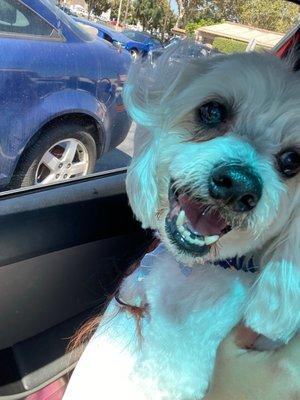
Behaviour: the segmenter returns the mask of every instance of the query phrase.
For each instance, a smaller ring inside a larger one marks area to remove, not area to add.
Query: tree
[[[185,27],[186,33],[188,36],[192,37],[194,36],[197,29],[203,26],[206,26],[215,24],[215,21],[211,19],[201,19],[196,22],[191,22],[187,23]]]
[[[165,37],[165,33],[166,33],[170,34],[171,30],[174,26],[176,22],[176,18],[174,13],[172,9],[171,8],[169,0],[162,0],[162,5],[164,13],[163,19],[163,23],[160,29],[161,36],[161,40],[164,41]]]
[[[217,22],[226,21],[237,22],[256,27],[261,28],[278,31],[286,31],[295,24],[299,15],[299,6],[281,0],[196,0],[176,0],[179,8],[179,13],[184,26],[189,22],[197,22],[198,20],[207,19]],[[184,11],[180,13],[180,3]]]
[[[186,12],[186,16],[188,17],[188,22],[196,22],[200,20],[206,19],[216,21],[214,22],[219,22],[223,20],[235,22],[239,22],[239,18],[241,11],[241,7],[244,1],[245,0],[200,0],[191,0],[193,3],[191,12]],[[187,2],[188,0],[183,0]]]
[[[172,19],[173,13],[170,8],[169,2],[166,0],[136,0],[133,4],[133,13],[134,17],[140,21],[143,27],[143,30],[147,30],[160,29],[161,31],[168,28],[170,19]]]
[[[198,8],[200,1],[194,0],[176,0],[176,1],[178,8],[178,15],[176,23],[176,27],[184,27],[187,22],[192,22],[193,19],[192,16]]]
[[[111,6],[110,1],[108,0],[86,0],[87,5],[88,9],[88,19],[90,19],[90,16],[93,11],[96,15],[101,15],[102,13],[107,11]]]
[[[240,19],[242,23],[253,26],[281,32],[285,32],[297,23],[299,15],[299,8],[297,5],[288,3],[281,0],[245,0],[241,8],[241,12]]]
[[[162,11],[161,8],[158,8],[158,5],[156,0],[137,0],[134,4],[134,13],[137,19],[140,20],[141,24],[142,24],[143,30],[147,30],[151,28],[153,25],[153,23],[157,24],[157,23],[161,18]]]

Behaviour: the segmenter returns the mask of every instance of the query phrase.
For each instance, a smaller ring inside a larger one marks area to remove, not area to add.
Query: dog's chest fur
[[[122,353],[127,352],[132,364],[131,379],[142,387],[147,399],[156,400],[168,399],[177,400],[201,399],[206,392],[212,372],[216,351],[219,344],[241,317],[249,286],[253,283],[256,274],[226,270],[214,265],[205,265],[193,268],[188,274],[162,246],[144,259],[139,268],[123,282],[120,292],[120,299],[128,304],[141,305],[148,304],[148,313],[142,320],[141,339],[135,327],[134,317],[123,310],[112,322],[111,328],[116,330],[112,337],[118,337],[118,346],[122,345]],[[110,309],[118,307],[118,303],[112,303]],[[106,334],[112,334],[106,329]]]

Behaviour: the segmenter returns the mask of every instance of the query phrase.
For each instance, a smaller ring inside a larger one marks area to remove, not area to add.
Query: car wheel
[[[84,176],[94,171],[96,160],[96,144],[92,135],[85,127],[75,123],[68,123],[52,127],[43,132],[39,138],[24,154],[21,159],[10,184],[10,188],[22,187],[36,185],[42,185],[60,182],[72,178]]]
[[[132,59],[135,60],[139,57],[140,54],[139,54],[138,50],[134,49],[131,49],[130,52]]]

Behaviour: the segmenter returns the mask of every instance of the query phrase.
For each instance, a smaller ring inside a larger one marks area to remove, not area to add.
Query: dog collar
[[[241,271],[253,273],[257,272],[259,268],[255,263],[253,256],[252,257],[240,256],[241,257],[235,256],[235,257],[222,260],[218,260],[210,263],[212,265],[218,266],[224,269],[229,269],[233,271]],[[152,268],[155,259],[161,256],[167,252],[165,247],[161,242],[152,252],[146,253],[140,263],[140,267],[137,272],[137,277],[138,281],[143,280],[150,272]],[[178,263],[179,267],[181,271],[186,277],[190,275],[195,268],[187,266],[181,263]]]
[[[255,265],[255,263],[253,257],[240,256],[242,257],[235,256],[235,257],[222,260],[218,260],[210,263],[212,265],[218,266],[224,269],[229,269],[233,271],[241,271],[255,273],[258,271],[259,267]],[[185,276],[189,276],[194,268],[195,267],[189,267],[179,263],[179,267],[181,271]]]
[[[248,257],[247,259],[245,255],[240,257],[236,256],[233,258],[222,260],[215,261],[214,264],[223,268],[226,269],[230,268],[239,271],[241,270],[245,272],[249,272],[253,273],[257,272],[259,267],[255,265],[255,263],[253,257]]]
[[[241,271],[254,273],[258,271],[258,266],[256,266],[252,257],[246,260],[246,256],[237,257],[237,256],[232,258],[228,258],[224,260],[220,260],[209,263],[209,264],[214,265],[215,265],[224,269],[229,269],[232,271]],[[179,262],[179,267],[184,276],[189,276],[192,272],[194,268],[195,267],[187,267],[187,266],[180,263]]]

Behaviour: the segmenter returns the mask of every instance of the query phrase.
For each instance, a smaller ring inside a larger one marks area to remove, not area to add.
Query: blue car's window
[[[149,37],[138,32],[128,31],[124,31],[123,33],[131,39],[134,40],[141,42],[146,42],[144,41],[149,40]]]
[[[26,35],[51,36],[53,32],[53,27],[35,13],[21,3],[15,0],[0,0],[0,32],[11,33]]]
[[[72,17],[61,10],[58,6],[54,6],[52,3],[50,6],[57,15],[59,23],[61,21],[68,26],[69,26],[72,31],[80,38],[85,41],[93,41],[94,39],[93,34],[92,36],[89,32],[82,28],[82,26],[75,21]],[[49,6],[48,1],[50,0],[40,0],[43,1]]]
[[[161,46],[162,45],[160,41],[154,38],[150,38],[152,39],[150,40],[158,46]]]
[[[104,32],[103,33],[103,38],[107,41],[111,43],[113,43],[113,40],[111,36]]]

